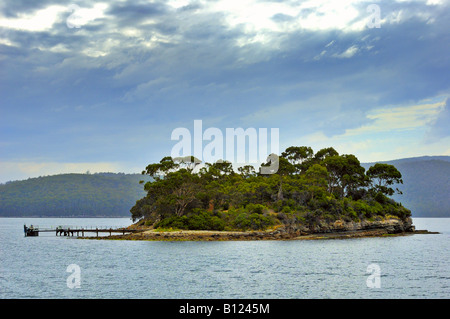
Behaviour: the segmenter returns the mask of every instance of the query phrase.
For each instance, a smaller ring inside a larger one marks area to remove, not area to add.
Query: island
[[[310,146],[290,146],[280,155],[270,154],[267,163],[262,163],[258,171],[252,165],[244,165],[234,169],[230,162],[222,160],[212,163],[203,163],[192,156],[174,158],[167,156],[158,163],[149,164],[141,174],[150,176],[151,180],[144,183],[145,196],[137,201],[130,211],[133,223],[130,228],[142,230],[129,234],[107,237],[112,239],[147,240],[252,240],[348,238],[374,236],[395,236],[428,231],[416,231],[411,218],[411,211],[389,196],[402,193],[396,186],[403,183],[401,173],[391,164],[376,163],[366,170],[352,153],[340,155],[333,147],[324,148],[315,153]]]

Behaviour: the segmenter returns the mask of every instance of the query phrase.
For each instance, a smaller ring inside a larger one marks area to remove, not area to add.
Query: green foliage
[[[274,218],[267,217],[257,213],[245,214],[247,213],[241,213],[234,219],[233,224],[234,228],[241,230],[260,230],[265,229],[270,226],[273,226],[276,222]]]
[[[385,184],[389,186],[394,174],[390,167],[388,176],[378,174],[372,169],[370,177],[365,174],[365,169],[353,154],[340,155],[332,148],[322,149],[316,156],[310,147],[302,147],[290,147],[278,158],[279,168],[275,174],[257,174],[255,169],[247,165],[239,168],[238,173],[233,170],[231,163],[224,161],[207,164],[195,173],[193,169],[177,168],[177,164],[168,157],[164,158],[160,163],[148,165],[146,173],[154,177],[154,181],[145,185],[147,196],[137,202],[131,210],[133,219],[143,218],[150,222],[159,220],[154,227],[197,230],[204,229],[224,229],[261,230],[281,223],[288,224],[304,222],[313,225],[322,220],[331,221],[340,219],[357,221],[361,219],[382,216],[387,214],[401,218],[410,217],[410,212],[387,197],[385,192],[377,188],[366,189],[371,178],[382,178]]]
[[[395,192],[394,188],[388,187],[394,184],[403,184],[402,176],[400,172],[393,165],[381,163],[376,163],[375,165],[370,167],[367,172],[367,176],[372,180],[373,190],[387,195],[393,195]],[[401,194],[401,192],[397,189],[396,191]]]
[[[213,230],[224,230],[225,226],[225,223],[223,219],[208,212],[203,210],[198,210],[193,214],[188,215],[190,216],[172,216],[162,220],[155,225],[156,228],[169,228],[189,230],[206,230],[204,229]]]
[[[267,208],[266,206],[259,204],[255,204],[251,203],[246,205],[246,209],[251,213],[253,213],[262,214],[264,210],[268,209]]]
[[[137,174],[96,173],[98,174],[65,174],[33,178],[21,181],[17,181],[0,184],[0,216],[27,217],[31,216],[42,217],[129,217],[130,207],[135,204],[138,199],[145,195],[139,180],[149,181],[150,178]],[[151,211],[146,202],[141,202],[141,209]],[[144,212],[135,212],[139,215],[143,216]]]
[[[327,147],[292,164],[288,159],[280,160],[285,169],[276,174],[262,176],[250,165],[234,172],[229,163],[208,164],[196,174],[193,169],[198,163],[194,160],[165,158],[155,165],[151,164],[144,173],[155,176],[155,181],[151,177],[134,174],[67,174],[42,177],[0,184],[0,216],[91,217],[131,216],[134,221],[142,220],[147,226],[175,215],[188,217],[202,210],[208,211],[225,223],[225,229],[234,229],[237,212],[247,214],[255,213],[272,218],[275,223],[306,223],[305,215],[309,212],[314,217],[327,218],[331,217],[351,219],[353,214],[348,208],[352,208],[358,218],[376,219],[380,216],[391,216],[402,218],[412,215],[404,206],[414,209],[414,216],[448,216],[450,204],[448,177],[450,173],[449,157],[408,159],[387,162],[394,165],[401,173],[403,196],[397,192],[391,196],[397,203],[392,201],[388,192],[379,185],[394,189],[399,186],[394,178],[390,186],[378,177],[388,176],[370,167],[381,167],[375,164],[362,164],[367,170],[365,177],[360,175],[357,159],[350,156],[341,156],[332,148]],[[347,169],[347,177],[337,168],[346,161],[353,169]],[[363,187],[368,177],[371,184]],[[301,169],[295,167],[301,161]],[[328,166],[331,160],[335,165]]]

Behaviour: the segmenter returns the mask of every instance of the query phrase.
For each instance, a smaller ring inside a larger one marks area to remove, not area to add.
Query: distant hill
[[[143,186],[138,182],[144,178],[147,182],[150,178],[139,174],[107,173],[97,174],[65,174],[42,177],[0,184],[0,217],[28,217],[32,216],[49,217],[130,217],[130,208],[145,194]],[[392,197],[411,210],[413,217],[450,217],[450,156],[427,156],[423,157],[409,158],[384,162],[395,166],[402,173],[404,184],[398,186],[404,195],[396,195]],[[375,163],[361,163],[366,169]]]
[[[33,217],[130,217],[130,208],[141,198],[145,195],[143,187],[139,182],[147,177],[139,174],[105,173],[97,174],[64,174],[34,178],[0,184],[0,217]]]
[[[382,162],[380,163],[387,163],[395,166],[402,173],[403,184],[397,186],[403,193],[403,195],[394,195],[393,199],[401,203],[412,211],[412,217],[450,217],[450,156],[425,156],[423,157],[408,158]],[[367,169],[375,163],[363,163],[362,165]]]

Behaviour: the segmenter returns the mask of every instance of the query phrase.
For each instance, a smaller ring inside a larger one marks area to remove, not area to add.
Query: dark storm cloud
[[[117,4],[112,4],[105,14],[111,15],[120,20],[121,25],[135,25],[143,20],[157,16],[160,16],[168,13],[169,8],[164,1],[157,2],[135,1],[128,1]]]

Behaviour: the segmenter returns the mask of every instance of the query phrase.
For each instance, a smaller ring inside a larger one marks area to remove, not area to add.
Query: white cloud
[[[0,17],[0,26],[3,27],[14,29],[30,31],[44,31],[52,28],[54,24],[59,20],[62,13],[67,11],[67,7],[59,5],[53,5],[43,9],[39,10],[31,14],[19,14],[18,18],[8,18]]]
[[[70,52],[70,49],[67,48],[67,46],[61,43],[60,43],[56,45],[51,47],[41,47],[43,46],[36,47],[40,50],[43,51],[48,51],[56,53],[65,53]]]
[[[335,43],[335,40],[333,40],[330,42],[325,46],[326,48],[329,47]]]
[[[221,13],[224,17],[225,25],[231,28],[239,28],[244,31],[245,37],[238,40],[238,45],[242,46],[248,44],[256,42],[276,47],[280,39],[288,34],[299,30],[318,31],[328,30],[355,31],[362,31],[366,26],[367,13],[357,8],[360,3],[364,3],[367,1],[359,0],[347,0],[343,1],[321,0],[274,2],[263,2],[255,0],[225,0],[227,1],[205,2],[203,4],[205,8],[203,12],[210,13]],[[282,22],[272,19],[278,15],[290,17],[290,18]]]
[[[106,3],[97,3],[91,8],[80,7],[77,5],[64,6],[60,5],[51,5],[46,8],[38,10],[30,14],[19,14],[17,18],[8,18],[0,16],[0,27],[12,29],[36,32],[49,30],[53,27],[55,23],[66,20],[69,28],[71,24],[70,21],[72,21],[74,27],[79,27],[88,23],[98,18],[104,17],[104,13],[108,6]]]
[[[273,30],[277,30],[278,28],[277,24],[271,19],[275,14],[279,13],[288,15],[293,13],[292,12],[293,7],[287,3],[275,2],[260,2],[253,0],[229,0],[225,1],[220,1],[216,2],[210,6],[210,10],[212,11],[225,13],[226,17],[226,22],[232,27],[240,25],[245,25],[245,28],[249,31],[262,30],[266,29]]]
[[[350,58],[354,56],[359,50],[359,48],[355,45],[354,45],[350,47],[345,51],[339,54],[335,54],[332,56],[339,58]]]
[[[72,13],[66,18],[66,23],[69,28],[79,28],[83,26],[96,19],[105,17],[105,11],[108,7],[108,4],[104,3],[97,3],[91,8],[86,8],[73,4],[69,5],[69,6],[66,10]]]
[[[448,4],[448,0],[427,0],[426,3],[426,4],[431,6],[432,5],[442,5],[446,3],[447,2]]]
[[[188,0],[170,0],[166,2],[168,3],[167,4],[176,9],[189,5],[190,1]]]
[[[371,124],[364,125],[358,128],[346,130],[344,134],[328,136],[321,132],[317,132],[303,136],[292,142],[288,145],[310,145],[316,151],[322,148],[333,146],[340,154],[355,154],[361,161],[366,162],[388,160],[425,155],[447,155],[450,151],[450,147],[441,147],[445,145],[450,145],[450,136],[434,144],[426,140],[428,128],[435,120],[445,105],[445,100],[434,103],[422,103],[416,105],[377,109],[369,113],[366,117],[372,120]]]
[[[0,45],[13,46],[17,46],[17,44],[13,43],[13,42],[6,38],[0,38]]]
[[[327,52],[326,50],[323,50],[320,54],[315,56],[313,59],[315,60],[319,60],[323,57],[324,57]]]
[[[373,120],[372,123],[355,129],[348,129],[344,135],[349,136],[371,133],[388,132],[398,130],[413,130],[419,128],[423,128],[435,121],[437,117],[444,107],[445,105],[445,100],[440,102],[429,104],[418,104],[418,105],[389,108],[375,110],[368,114],[367,118]]]
[[[302,18],[300,24],[302,28],[310,30],[322,30],[339,29],[345,31],[353,31],[361,28],[361,24],[356,24],[360,20],[364,20],[365,16],[362,15],[355,7],[355,5],[362,1],[330,1],[322,0],[320,1],[307,1],[302,3],[301,9],[311,9],[311,12],[306,17]]]
[[[338,30],[346,32],[362,31],[367,28],[367,21],[373,18],[373,13],[365,9],[374,3],[368,0],[315,0],[278,2],[250,0],[224,0],[226,1],[202,2],[207,12],[220,13],[224,14],[226,24],[231,28],[242,27],[246,34],[253,35],[263,33],[275,41],[279,35],[297,31],[301,29],[311,31]],[[430,15],[422,11],[396,10],[389,12],[383,12],[381,7],[381,16],[385,17],[380,23],[400,23],[414,16],[421,17],[428,21]],[[273,20],[274,15],[284,15],[294,18],[278,23]],[[420,0],[428,5],[443,5],[446,0]],[[260,41],[269,42],[266,38],[260,37]]]

